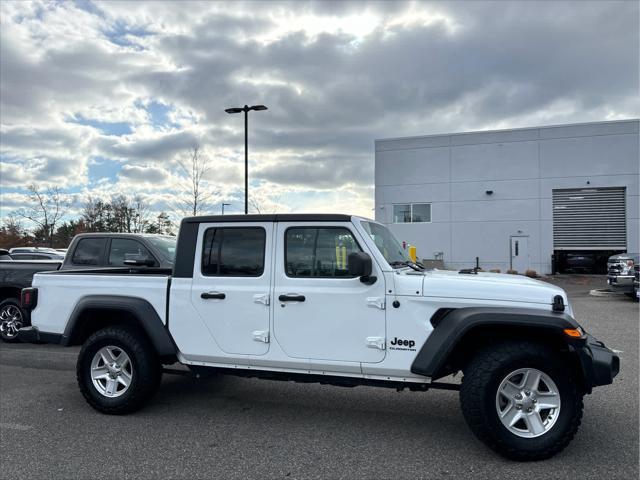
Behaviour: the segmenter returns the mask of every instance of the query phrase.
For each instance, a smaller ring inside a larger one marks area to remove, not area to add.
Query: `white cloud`
[[[182,179],[176,164],[196,142],[211,160],[212,169],[206,183],[213,194],[211,209],[217,212],[221,201],[243,205],[243,116],[223,113],[226,107],[265,103],[270,110],[250,113],[250,174],[253,195],[271,211],[341,211],[370,215],[373,202],[373,140],[377,138],[635,117],[640,108],[637,92],[640,37],[637,2],[591,2],[576,8],[575,2],[304,2],[116,2],[4,2],[0,3],[0,169],[3,194],[3,214],[23,201],[24,187],[30,183],[60,186],[79,195],[142,192],[157,209],[165,208],[177,194]]]

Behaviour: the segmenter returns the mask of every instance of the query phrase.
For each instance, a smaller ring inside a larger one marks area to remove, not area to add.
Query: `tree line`
[[[157,216],[152,214],[146,202],[138,195],[133,196],[117,195],[106,201],[87,196],[84,201],[79,218],[62,221],[62,217],[70,205],[62,200],[58,188],[40,189],[33,185],[29,187],[30,193],[30,206],[19,210],[8,216],[0,228],[0,248],[9,248],[17,246],[44,246],[54,248],[66,248],[76,234],[91,232],[147,233],[173,235],[173,226],[168,213],[162,212]],[[25,228],[25,219],[33,228]]]

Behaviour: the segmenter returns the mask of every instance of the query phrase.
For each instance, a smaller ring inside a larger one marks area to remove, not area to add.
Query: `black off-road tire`
[[[481,351],[466,366],[460,392],[461,407],[465,420],[475,435],[489,447],[504,457],[519,461],[530,461],[547,459],[562,451],[572,440],[580,426],[583,410],[583,392],[580,390],[566,364],[551,348],[536,343],[511,341],[497,344]],[[553,426],[541,436],[533,438],[522,438],[509,431],[500,421],[496,407],[496,396],[500,384],[508,374],[522,368],[534,368],[547,374],[555,383],[560,393],[561,401],[560,415]]]
[[[27,312],[22,307],[19,299],[13,298],[8,298],[0,302],[0,315],[7,310],[7,313],[17,312],[20,318],[19,321],[20,325],[14,325],[18,329],[29,325],[28,316]],[[19,342],[17,337],[12,328],[10,332],[0,328],[0,339],[7,343],[15,343]]]
[[[162,373],[162,366],[153,347],[143,333],[134,328],[126,326],[114,326],[105,328],[94,333],[86,340],[79,354],[76,367],[77,379],[80,390],[87,402],[95,409],[106,414],[118,415],[131,413],[140,409],[150,400],[157,390],[160,384]],[[98,391],[91,378],[91,365],[95,354],[104,346],[115,346],[127,353],[132,364],[133,372],[131,383],[127,391],[120,396],[113,398],[109,398]]]

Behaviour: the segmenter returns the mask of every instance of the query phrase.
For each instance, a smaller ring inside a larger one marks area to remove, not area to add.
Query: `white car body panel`
[[[269,348],[269,344],[254,338],[253,332],[269,332],[270,318],[270,302],[260,302],[257,298],[266,299],[271,293],[272,262],[270,262],[274,227],[273,223],[263,223],[247,222],[240,225],[220,223],[215,224],[205,223],[200,224],[196,252],[202,252],[204,235],[207,230],[214,227],[226,227],[239,228],[256,227],[266,230],[265,248],[266,249],[264,270],[260,277],[206,276],[202,274],[201,263],[201,255],[196,255],[191,290],[191,302],[198,315],[209,331],[211,340],[224,354],[239,355],[265,355]],[[226,295],[226,299],[202,299],[201,294],[205,292],[219,292]]]
[[[31,313],[33,325],[37,325],[40,330],[53,333],[63,333],[73,311],[80,300],[89,295],[107,295],[139,298],[147,301],[153,306],[162,322],[166,324],[166,300],[168,276],[134,275],[108,275],[76,274],[56,272],[56,276],[43,273],[34,275],[32,286],[38,288],[38,305]]]

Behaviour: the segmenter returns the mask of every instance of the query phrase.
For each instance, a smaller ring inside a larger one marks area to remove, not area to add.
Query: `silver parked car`
[[[632,254],[624,253],[610,256],[607,262],[608,278],[608,284],[612,291],[624,294],[633,297],[635,296],[634,287],[634,277],[635,275],[634,266],[639,263],[639,258],[638,254]]]

